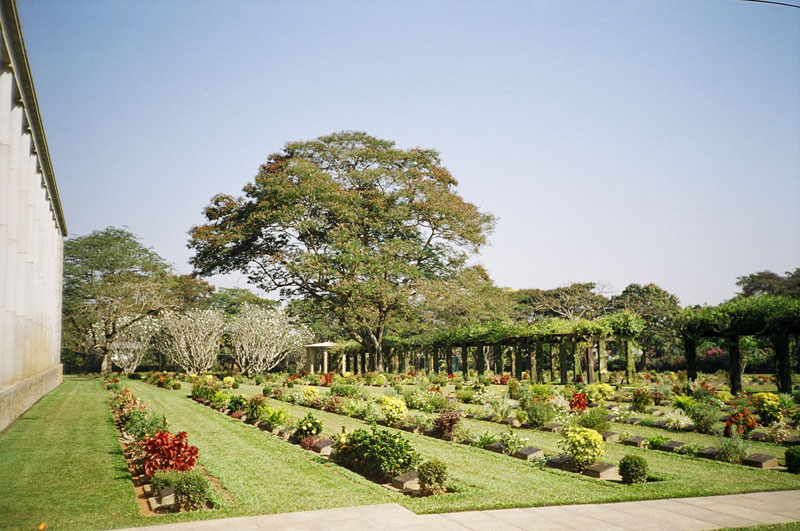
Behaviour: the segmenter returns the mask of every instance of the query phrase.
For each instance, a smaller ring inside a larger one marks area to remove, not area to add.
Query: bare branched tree
[[[218,356],[220,341],[224,331],[224,320],[221,312],[217,310],[208,310],[192,309],[184,313],[170,312],[164,314],[161,320],[161,331],[157,338],[158,346],[171,362],[182,367],[187,374],[201,374],[207,371],[212,367]]]
[[[229,321],[228,328],[233,348],[233,357],[243,372],[248,375],[268,371],[285,359],[302,353],[304,344],[311,340],[311,335],[307,328],[281,310],[260,307],[246,303],[239,312]]]
[[[128,317],[119,319],[120,326],[114,342],[110,346],[112,360],[123,372],[126,376],[134,372],[141,362],[154,335],[159,331],[159,321],[151,316],[140,318]],[[107,339],[104,330],[105,322],[99,321],[92,326],[89,334],[91,343],[102,343]]]

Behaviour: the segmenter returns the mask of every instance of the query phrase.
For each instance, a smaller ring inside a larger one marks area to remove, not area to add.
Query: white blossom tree
[[[303,346],[312,338],[309,330],[280,309],[265,308],[245,303],[240,311],[229,322],[227,327],[233,349],[233,357],[243,372],[248,375],[266,372],[288,357],[302,354]]]
[[[159,331],[159,322],[156,318],[149,316],[135,319],[130,317],[121,319],[122,326],[117,334],[116,339],[111,345],[111,359],[122,371],[127,376],[134,372],[142,360],[153,337]],[[104,337],[102,321],[93,325],[91,336],[101,341]]]
[[[166,312],[161,319],[161,332],[157,337],[159,347],[172,363],[180,365],[187,374],[201,374],[209,370],[217,359],[221,338],[224,332],[224,320],[221,312],[217,310],[206,310],[192,309],[182,313],[174,312]]]

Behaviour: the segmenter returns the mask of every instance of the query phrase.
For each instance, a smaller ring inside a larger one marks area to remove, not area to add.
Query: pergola
[[[306,369],[309,373],[314,374],[319,366],[320,372],[324,374],[328,372],[329,364],[329,351],[333,348],[339,346],[335,343],[331,342],[324,342],[320,343],[305,345],[306,353]],[[342,372],[344,372],[344,356],[342,359]]]

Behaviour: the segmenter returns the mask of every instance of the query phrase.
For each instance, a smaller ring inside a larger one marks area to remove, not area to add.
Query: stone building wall
[[[7,0],[0,0],[0,25],[2,29],[2,42],[0,48],[0,432],[45,394],[61,383],[62,371],[60,362],[63,241],[66,230],[21,32],[15,2]]]

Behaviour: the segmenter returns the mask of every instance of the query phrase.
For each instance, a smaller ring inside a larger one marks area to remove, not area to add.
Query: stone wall
[[[61,366],[60,362],[63,241],[66,231],[29,67],[14,1],[0,0],[0,25],[2,29],[2,42],[0,48],[0,397],[0,432],[41,397],[61,383]]]

